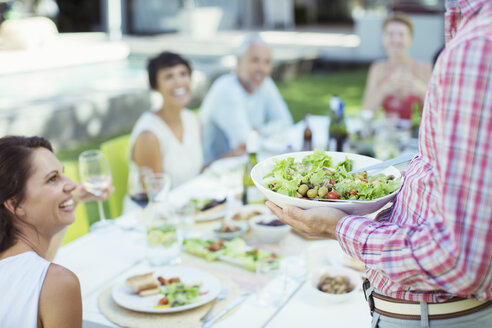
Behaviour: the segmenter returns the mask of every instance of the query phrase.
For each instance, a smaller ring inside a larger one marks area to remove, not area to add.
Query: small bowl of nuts
[[[315,294],[318,299],[324,299],[325,301],[338,303],[350,299],[359,290],[362,283],[360,275],[356,272],[347,268],[335,266],[323,266],[314,270],[309,276],[309,286],[313,294]]]

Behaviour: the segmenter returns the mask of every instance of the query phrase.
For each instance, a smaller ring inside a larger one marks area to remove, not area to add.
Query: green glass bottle
[[[330,101],[330,105],[333,112],[330,120],[329,129],[329,136],[328,149],[331,151],[343,152],[347,150],[347,146],[348,136],[347,129],[344,117],[344,103],[341,99],[337,97],[332,97],[335,98]]]
[[[246,164],[243,175],[243,186],[242,201],[244,205],[251,204],[261,204],[265,202],[265,198],[261,193],[256,187],[251,177],[251,171],[253,167],[257,164],[257,153],[259,149],[259,134],[255,131],[251,131],[248,136],[247,141],[248,162]]]
[[[412,105],[412,113],[410,121],[411,121],[411,135],[412,137],[417,138],[419,133],[419,128],[421,120],[421,116],[422,112],[419,102],[414,102]]]

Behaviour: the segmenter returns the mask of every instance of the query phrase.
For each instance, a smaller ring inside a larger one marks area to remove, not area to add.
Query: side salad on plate
[[[141,297],[146,297],[158,294],[160,294],[156,304],[152,305],[155,309],[162,309],[183,306],[190,304],[196,301],[199,296],[208,293],[200,291],[201,282],[197,282],[184,284],[179,277],[165,278],[161,276],[155,277],[154,272],[132,276],[126,279],[125,285],[129,292],[133,294],[137,294]]]
[[[200,289],[200,284],[192,284],[190,285],[179,282],[169,283],[165,288],[161,288],[159,292],[162,297],[158,300],[158,304],[153,307],[158,308],[164,308],[171,307],[182,306],[193,303],[199,296],[203,294]]]
[[[310,154],[303,157],[301,161],[295,161],[295,157],[287,157],[274,161],[272,170],[263,176],[263,185],[277,193],[304,199],[317,200],[356,200],[360,201],[371,200],[386,196],[399,189],[401,185],[401,179],[391,175],[379,174],[372,176],[368,176],[366,171],[354,174],[348,173],[353,168],[353,160],[347,158],[335,164],[330,156],[321,150],[315,150]]]
[[[114,301],[120,306],[134,311],[148,313],[169,313],[185,311],[200,306],[213,300],[219,293],[221,289],[221,281],[215,276],[206,271],[180,266],[163,266],[155,269],[157,271],[133,275],[127,278],[123,281],[116,282],[112,289],[111,294]]]
[[[225,241],[221,239],[215,240],[210,240],[194,238],[195,239],[186,239],[184,242],[184,250],[191,254],[202,257],[209,261],[221,260],[227,262],[239,265],[249,270],[256,271],[256,263],[261,259],[272,258],[272,261],[276,261],[279,257],[276,253],[248,246],[244,240],[240,238],[235,238],[229,241]]]

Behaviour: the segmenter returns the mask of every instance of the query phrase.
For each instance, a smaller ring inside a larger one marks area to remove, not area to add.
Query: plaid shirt
[[[365,262],[367,276],[377,291],[391,297],[414,301],[441,302],[455,296],[483,299],[492,299],[492,0],[457,0],[459,7],[450,10],[446,16],[446,35],[450,38],[434,69],[426,96],[419,138],[419,152],[407,169],[402,187],[391,208],[380,213],[376,221],[363,217],[353,216],[344,217],[337,225],[337,236],[344,252]]]

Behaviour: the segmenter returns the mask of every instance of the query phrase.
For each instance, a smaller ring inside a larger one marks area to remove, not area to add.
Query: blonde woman
[[[413,28],[411,21],[406,14],[397,12],[388,17],[383,24],[383,44],[387,54],[387,59],[375,62],[370,67],[364,95],[362,108],[375,112],[382,107],[388,116],[396,116],[401,119],[410,120],[414,106],[418,105],[421,110],[423,104],[428,82],[431,75],[431,64],[411,58],[409,54],[409,48],[412,42]]]

